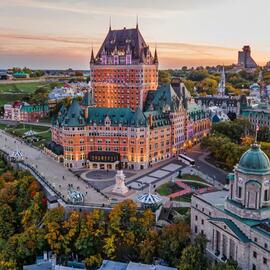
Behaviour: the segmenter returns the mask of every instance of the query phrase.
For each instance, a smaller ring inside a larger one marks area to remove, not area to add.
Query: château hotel
[[[80,104],[75,98],[69,107],[62,107],[53,123],[52,132],[52,143],[48,145],[46,151],[51,154],[66,166],[70,168],[76,168],[87,167],[93,169],[115,169],[119,166],[137,170],[146,168],[157,162],[170,158],[189,146],[198,141],[209,133],[211,122],[206,112],[194,102],[184,84],[176,77],[171,84],[158,86],[158,57],[156,49],[153,56],[149,47],[144,40],[137,25],[134,29],[111,30],[111,27],[96,57],[92,49],[90,64],[91,79],[90,88]],[[60,157],[55,155],[55,148],[62,148]]]

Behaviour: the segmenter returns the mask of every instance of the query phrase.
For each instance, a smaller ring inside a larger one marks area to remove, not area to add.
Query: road
[[[207,157],[207,153],[203,150],[200,149],[200,145],[197,145],[186,151],[188,152],[185,154],[195,160],[195,168],[207,175],[211,176],[213,178],[217,181],[223,184],[226,184],[226,177],[228,173],[228,172],[225,171],[218,168],[206,161],[205,160],[206,155]]]
[[[45,122],[26,122],[16,121],[6,120],[2,118],[1,120],[0,118],[0,124],[11,125],[11,126],[14,125],[23,124],[28,125],[39,126],[50,127],[52,126],[51,123]]]

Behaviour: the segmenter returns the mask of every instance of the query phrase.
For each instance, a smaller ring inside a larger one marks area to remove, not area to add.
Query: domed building
[[[194,235],[203,232],[209,240],[207,247],[207,252],[209,256],[218,261],[225,261],[230,258],[234,259],[242,269],[253,270],[270,270],[270,162],[268,157],[261,149],[259,145],[254,143],[249,150],[244,153],[235,167],[233,172],[228,175],[229,187],[229,191],[218,191],[192,196],[191,221],[191,228]]]

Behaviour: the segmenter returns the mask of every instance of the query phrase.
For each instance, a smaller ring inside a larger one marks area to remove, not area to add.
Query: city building
[[[89,90],[89,86],[87,83],[83,82],[79,82],[75,83],[65,83],[64,86],[60,87],[56,87],[49,93],[48,98],[48,103],[50,108],[54,108],[55,107],[57,103],[66,98],[81,97],[81,99],[88,90]]]
[[[256,129],[257,126],[261,127],[259,128],[265,127],[269,128],[270,126],[270,108],[269,104],[264,103],[260,103],[255,106],[249,106],[243,109],[242,110],[241,117],[248,119],[254,129]]]
[[[43,118],[48,116],[49,110],[48,105],[46,104],[32,104],[32,105],[25,102],[18,102],[18,101],[11,104],[5,104],[4,107],[4,119],[6,120],[19,121],[29,122],[38,121]]]
[[[250,47],[251,46],[245,45],[242,50],[238,52],[238,62],[236,66],[237,69],[244,69],[248,71],[251,70],[251,71],[257,68],[257,64],[256,63],[251,56],[251,51]]]
[[[233,97],[227,96],[199,96],[194,98],[197,104],[201,106],[205,110],[206,110],[210,107],[214,106],[219,108],[222,109],[225,114],[229,116],[230,119],[234,119],[240,115],[242,103],[246,101],[247,100],[237,96]]]
[[[210,106],[212,107],[208,107],[209,113],[209,115],[213,123],[215,123],[223,121],[230,121],[230,119],[227,114],[224,113],[223,109],[220,108],[216,106]]]
[[[104,260],[99,270],[176,270],[176,268],[165,266],[157,264],[153,265],[139,263],[131,262],[127,263],[112,261],[108,260]]]
[[[190,98],[187,100],[186,96],[190,96],[184,86],[182,89],[182,94],[178,96],[171,84],[160,86],[157,90],[149,91],[144,106],[144,111],[139,106],[135,111],[128,107],[122,108],[111,108],[97,107],[92,93],[88,90],[80,105],[76,98],[73,100],[69,108],[62,106],[52,126],[52,139],[55,144],[63,146],[64,151],[63,158],[64,165],[70,168],[74,168],[87,167],[93,169],[116,169],[120,167],[128,168],[137,170],[147,168],[153,164],[169,158],[179,153],[184,149],[200,141],[202,137],[208,135],[211,125],[211,121],[205,111]]]
[[[19,72],[16,72],[12,74],[13,78],[18,79],[25,79],[30,77],[29,74],[22,71],[17,71]]]
[[[239,162],[235,167],[233,173],[228,174],[229,186],[229,191],[218,191],[197,195],[193,195],[191,206],[191,228],[193,236],[201,233],[205,234],[209,241],[206,249],[209,256],[218,261],[225,261],[230,258],[236,261],[241,269],[252,270],[266,270],[270,269],[270,170],[270,163],[266,154],[261,150],[259,145],[254,143],[249,150],[244,153]]]
[[[92,49],[90,64],[91,83],[94,91],[94,97],[97,107],[115,108],[130,108],[135,111],[138,106],[142,110],[149,90],[153,90],[157,89],[158,83],[158,58],[156,49],[153,56],[140,31],[137,24],[136,28],[129,29],[115,30],[110,29],[96,56],[95,57]]]

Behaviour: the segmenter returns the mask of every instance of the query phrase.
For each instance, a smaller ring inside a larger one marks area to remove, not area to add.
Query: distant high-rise
[[[107,35],[96,56],[92,51],[90,63],[91,77],[92,86],[97,107],[106,107],[110,108],[115,107],[130,108],[135,111],[138,106],[142,109],[149,90],[156,90],[158,85],[158,58],[156,49],[153,56],[149,47],[142,36],[137,25],[135,28],[130,29],[112,30],[111,26]]]
[[[238,61],[237,66],[238,68],[247,69],[255,69],[257,66],[256,62],[255,62],[251,56],[251,51],[250,46],[246,45],[245,45],[242,50],[238,52]]]

